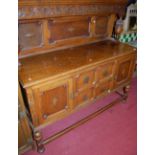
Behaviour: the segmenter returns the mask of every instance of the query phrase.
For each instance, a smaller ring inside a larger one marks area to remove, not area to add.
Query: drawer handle
[[[112,90],[108,89],[108,93],[112,92],[110,91]]]
[[[83,83],[86,84],[89,82],[89,77],[87,76],[85,77],[84,78]]]

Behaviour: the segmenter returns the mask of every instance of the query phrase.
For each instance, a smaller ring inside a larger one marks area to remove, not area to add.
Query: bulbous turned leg
[[[34,138],[36,142],[37,150],[38,153],[43,153],[45,150],[45,148],[42,142],[42,136],[40,132],[38,131],[37,130],[34,134]]]
[[[130,88],[130,85],[126,85],[128,86],[123,87],[123,91],[124,95],[123,97],[125,101],[126,101],[128,97],[128,93]]]

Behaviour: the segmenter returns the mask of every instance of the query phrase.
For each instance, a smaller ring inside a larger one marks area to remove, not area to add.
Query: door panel
[[[58,87],[54,88],[53,88],[44,92],[43,93],[41,96],[41,104],[43,116],[43,118],[45,118],[52,114],[53,114],[62,110],[67,106],[67,86],[65,85],[61,86]]]
[[[125,57],[118,60],[117,68],[117,72],[115,78],[115,87],[116,87],[122,84],[127,82],[131,79],[134,67],[135,61],[134,57],[132,56],[128,56],[130,57]]]
[[[49,121],[54,121],[60,118],[64,115],[67,114],[71,106],[71,102],[72,102],[69,96],[70,96],[69,93],[70,95],[72,91],[71,88],[71,80],[67,79],[69,80],[61,80],[51,81],[35,87],[33,87],[33,90],[35,99],[35,103],[36,113],[38,114],[39,124],[45,123]]]

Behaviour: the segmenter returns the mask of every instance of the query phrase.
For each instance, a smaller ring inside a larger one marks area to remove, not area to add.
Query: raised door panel
[[[43,45],[43,41],[42,26],[42,22],[40,21],[30,21],[32,22],[23,23],[19,23],[19,43],[20,49],[21,51],[40,47]]]
[[[59,86],[55,88],[49,89],[51,90],[44,91],[42,95],[41,96],[42,109],[43,117],[44,118],[48,117],[48,116],[56,113],[60,111],[65,109],[67,106],[67,86],[65,85],[61,85],[63,86]]]
[[[70,110],[71,104],[69,94],[71,94],[70,80],[67,80],[63,81],[59,81],[51,82],[38,86],[40,88],[33,88],[34,95],[35,99],[35,105],[37,112],[39,121],[38,123],[40,124],[45,123],[52,120],[56,120],[62,116],[68,113],[69,108]]]
[[[116,87],[120,85],[129,81],[130,80],[133,73],[135,62],[135,57],[132,55],[127,57],[122,58],[119,60],[118,61],[117,68],[117,72],[115,78],[115,85]]]
[[[49,39],[49,43],[53,43],[57,41],[62,41],[66,39],[70,39],[78,37],[85,37],[89,36],[89,18],[76,18],[72,19],[68,18],[61,18],[59,19],[49,20],[48,23],[48,27],[50,35]]]

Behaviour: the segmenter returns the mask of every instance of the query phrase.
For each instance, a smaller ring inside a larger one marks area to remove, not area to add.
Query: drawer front
[[[93,88],[89,88],[91,89],[87,89],[78,93],[75,98],[75,101],[74,106],[76,106],[80,104],[88,101],[92,99],[93,97]]]
[[[20,23],[19,26],[19,43],[20,49],[21,51],[30,49],[40,47],[43,45],[43,41],[42,26],[42,22],[38,21],[32,21],[34,22],[26,23]]]
[[[113,73],[114,69],[113,71],[114,67],[114,63],[112,62],[104,65],[102,65],[100,66],[97,71],[97,81],[101,81],[107,79],[105,78],[109,78],[113,76]]]
[[[109,81],[101,83],[98,84],[95,89],[95,97],[99,97],[98,96],[106,94],[111,92],[112,86],[112,81],[109,80]]]
[[[48,22],[48,26],[50,34],[50,36],[49,43],[53,43],[53,42],[61,40],[74,38],[77,37],[89,36],[89,20],[88,18],[80,19],[82,18],[78,19],[79,18],[75,19],[66,19],[60,20],[62,19],[56,20],[49,20]]]
[[[77,75],[76,82],[76,91],[83,89],[85,89],[92,86],[93,83],[95,78],[95,74],[94,70],[90,70],[92,71],[89,71],[82,73],[78,76]]]

